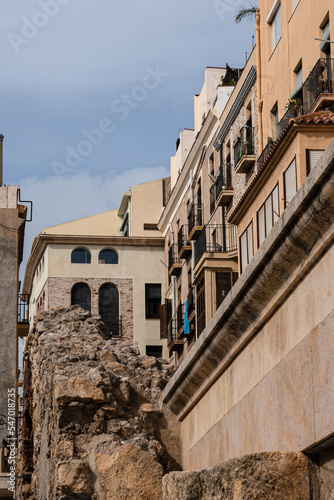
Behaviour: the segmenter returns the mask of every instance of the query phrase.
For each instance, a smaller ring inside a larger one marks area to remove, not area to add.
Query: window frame
[[[239,239],[240,257],[240,269],[241,273],[245,271],[243,270],[247,267],[254,255],[254,237],[253,220],[252,220],[241,235]],[[242,238],[245,237],[246,239],[246,263],[244,267],[243,265],[242,250]],[[250,248],[252,249],[252,253],[250,256],[249,253]],[[251,229],[251,237],[249,236],[249,232]],[[249,239],[251,239],[251,247],[250,246],[250,243]]]
[[[162,284],[160,283],[145,283],[145,319],[160,319],[160,308],[162,297]],[[160,297],[149,297],[148,295],[149,287],[160,287]],[[152,307],[153,305],[153,309],[156,309],[156,312],[149,312],[150,307]]]
[[[104,248],[99,252],[98,257],[98,262],[99,264],[108,265],[118,265],[119,263],[119,256],[117,252],[114,249],[110,248]],[[107,251],[113,252],[113,253],[117,258],[117,262],[99,262],[104,259],[99,258],[101,257],[101,253]]]
[[[283,173],[283,177],[284,197],[284,207],[286,208],[292,200],[297,192],[298,191],[297,176],[297,168],[296,155],[293,160],[292,160],[287,168]],[[287,187],[286,180],[286,176],[287,172],[289,169],[293,164],[294,162],[295,170],[295,183],[296,183],[294,195],[292,196],[291,200],[287,200],[287,194],[286,185]]]
[[[91,253],[87,248],[83,247],[77,247],[73,249],[71,253],[71,264],[91,264]],[[73,257],[74,253],[78,251],[79,250],[83,250],[88,253],[86,254],[89,255],[89,261],[85,262],[73,262]]]
[[[271,55],[274,52],[278,44],[282,37],[282,19],[281,4],[281,0],[275,0],[267,17],[266,22],[269,24],[270,28],[271,51]],[[278,15],[280,22],[278,24]],[[276,30],[279,25],[279,31]]]
[[[261,206],[257,212],[257,243],[259,248],[263,242],[267,237],[270,231],[274,226],[277,221],[280,217],[279,196],[279,184],[278,181],[269,195]],[[263,210],[264,218],[264,236],[262,241],[260,243],[260,230],[259,215],[261,210]],[[269,199],[271,200],[271,219],[272,225],[268,230],[267,226],[267,216],[266,205]],[[277,206],[278,212],[275,220],[275,213],[276,211],[274,207],[274,202],[277,201]],[[274,200],[274,192],[277,188],[277,200]]]

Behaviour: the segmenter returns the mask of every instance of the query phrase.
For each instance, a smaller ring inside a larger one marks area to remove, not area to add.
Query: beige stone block
[[[71,462],[63,463],[58,466],[58,481],[61,488],[64,493],[73,494],[90,494],[92,491],[91,483],[90,472],[88,465],[84,462],[80,460],[72,460]]]
[[[101,388],[97,387],[88,379],[70,379],[59,381],[57,382],[57,386],[55,388],[55,397],[58,402],[80,401],[85,402],[92,401],[101,402],[105,402],[106,398]]]

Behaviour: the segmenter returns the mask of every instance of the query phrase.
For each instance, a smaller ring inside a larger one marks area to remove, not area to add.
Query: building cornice
[[[49,244],[72,244],[76,245],[80,244],[85,245],[107,245],[117,247],[115,246],[150,247],[164,247],[164,238],[151,237],[138,237],[108,236],[84,235],[41,234],[40,234],[34,239],[30,256],[27,262],[25,275],[22,292],[30,295],[35,271],[46,249]]]
[[[185,417],[264,325],[334,243],[334,140],[333,140],[271,231],[256,254],[187,355],[174,375],[165,388],[162,395],[163,401],[182,421]]]

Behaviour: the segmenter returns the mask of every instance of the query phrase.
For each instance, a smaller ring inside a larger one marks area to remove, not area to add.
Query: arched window
[[[116,252],[114,250],[110,249],[105,249],[99,252],[99,263],[104,264],[118,264],[118,256]]]
[[[91,257],[90,253],[87,249],[83,248],[77,248],[72,251],[71,258],[71,263],[85,263],[90,264],[91,262]]]
[[[116,335],[117,336],[121,334],[120,327],[119,304],[119,293],[117,287],[113,284],[107,283],[102,285],[99,291],[99,313],[102,320],[110,331],[112,335]]]
[[[90,311],[91,311],[91,291],[88,285],[84,283],[77,283],[77,284],[73,286],[71,293],[71,304],[74,305],[79,305],[84,309]]]

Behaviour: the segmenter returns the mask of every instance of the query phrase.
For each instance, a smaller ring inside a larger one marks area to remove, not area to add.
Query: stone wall
[[[32,500],[99,499],[139,500],[143,499],[158,500],[162,495],[162,477],[167,471],[180,470],[179,427],[177,419],[167,408],[159,404],[161,392],[174,370],[166,361],[146,356],[140,357],[128,339],[110,339],[101,321],[77,306],[39,313],[36,324],[28,336],[25,350],[24,403],[18,474],[20,478],[19,498]]]
[[[61,307],[69,307],[71,304],[71,290],[76,283],[85,283],[91,288],[92,310],[92,314],[95,315],[99,314],[99,300],[98,296],[100,287],[106,283],[113,283],[118,288],[119,292],[120,315],[122,316],[122,325],[123,335],[127,337],[133,337],[133,283],[132,279],[108,278],[79,278],[48,278],[37,300],[44,304],[44,310],[49,310]],[[45,298],[43,300],[43,294],[45,294]]]

